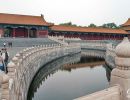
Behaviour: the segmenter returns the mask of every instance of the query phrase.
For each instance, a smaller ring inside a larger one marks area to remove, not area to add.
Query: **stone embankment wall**
[[[115,66],[115,56],[116,58],[115,50],[115,46],[112,44],[107,44],[107,42],[99,41],[89,41],[91,42],[87,41],[87,43],[81,43],[82,55],[90,56],[94,57],[103,58],[105,61],[108,66],[109,64],[109,67],[114,68]]]
[[[34,76],[41,67],[43,65],[57,58],[59,58],[67,55],[74,54],[82,51],[79,45],[73,44],[71,45],[54,45],[44,46],[32,47],[25,49],[17,54],[16,55],[8,65],[8,74],[6,76],[6,80],[4,76],[2,76],[2,85],[1,85],[3,90],[2,91],[1,99],[10,100],[27,100],[27,96],[28,90]]]
[[[34,88],[31,88],[31,90],[32,92],[28,94],[28,100],[32,100],[32,98],[34,94],[37,90],[37,88],[39,88],[42,82],[46,80],[48,76],[53,75],[53,72],[54,74],[57,70],[61,69],[59,70],[66,70],[63,65],[65,64],[65,65],[79,62],[80,60],[80,55],[81,57],[80,53],[76,53],[78,54],[75,54],[67,56],[62,57],[51,62],[45,65],[41,68],[37,74],[34,79],[34,81],[32,81],[31,86],[32,87]]]

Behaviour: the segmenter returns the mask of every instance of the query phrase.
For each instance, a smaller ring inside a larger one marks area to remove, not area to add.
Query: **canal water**
[[[75,55],[69,55],[69,56],[58,59],[47,64],[41,68],[34,78],[34,79],[30,87],[28,94],[28,100],[72,100],[78,97],[82,96],[101,90],[106,88],[109,86],[110,74],[111,71],[107,65],[106,67],[104,60],[99,58],[90,57],[84,56],[82,56],[79,54]]]

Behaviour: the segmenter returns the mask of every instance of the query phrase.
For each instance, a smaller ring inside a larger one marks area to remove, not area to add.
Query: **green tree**
[[[88,27],[97,27],[95,24],[91,23]]]
[[[118,26],[114,23],[106,23],[108,24],[104,24],[100,27],[107,28],[119,28],[119,26]]]
[[[59,25],[71,26],[78,26],[76,24],[72,24],[72,22],[69,22],[65,23],[60,23]]]

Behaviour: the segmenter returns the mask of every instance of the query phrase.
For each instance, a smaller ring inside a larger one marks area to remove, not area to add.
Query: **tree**
[[[60,25],[71,26],[78,26],[76,24],[72,24],[72,22],[68,22],[66,23],[62,23],[58,25]]]
[[[91,23],[88,27],[97,27],[95,24]]]
[[[114,23],[106,23],[108,24],[104,24],[100,27],[107,28],[119,28],[119,26],[118,26]]]

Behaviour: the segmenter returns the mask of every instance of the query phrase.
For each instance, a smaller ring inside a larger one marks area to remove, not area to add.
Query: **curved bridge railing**
[[[82,51],[82,55],[90,56],[94,57],[103,58],[105,61],[108,66],[109,64],[109,67],[114,68],[115,66],[115,59],[116,55],[115,52],[115,48],[117,44],[118,43],[112,44],[113,42],[110,43],[110,40],[109,42],[97,40],[98,41],[90,40],[88,41],[82,41],[80,42]]]
[[[106,55],[105,56],[105,60],[106,64],[110,66],[111,68],[115,68],[115,56],[116,58],[115,48],[117,47],[111,44],[107,44]]]
[[[75,44],[71,44],[69,45],[56,45],[42,46],[32,47],[25,49],[21,52],[17,54],[16,55],[8,65],[8,74],[2,77],[3,78],[5,78],[2,81],[2,90],[1,99],[10,100],[27,100],[27,95],[29,87],[33,79],[33,78],[37,72],[41,67],[42,66],[47,63],[50,62],[55,59],[58,58],[68,55],[77,53],[81,52],[81,49],[79,45]]]

